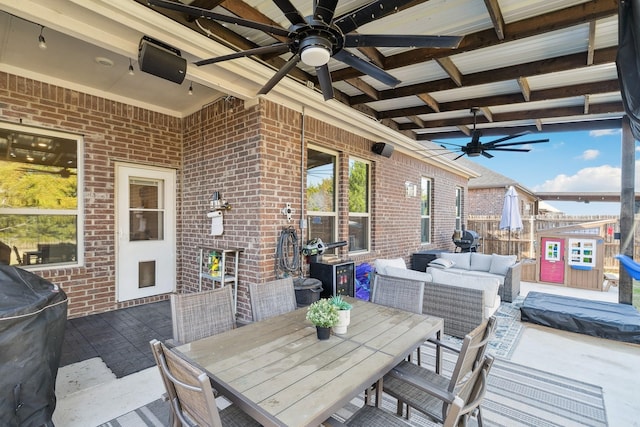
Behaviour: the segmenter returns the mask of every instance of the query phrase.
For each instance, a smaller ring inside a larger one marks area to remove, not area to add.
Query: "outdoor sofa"
[[[429,315],[440,317],[444,319],[444,332],[449,335],[462,338],[469,332],[479,325],[482,321],[495,313],[499,307],[501,299],[498,293],[499,282],[497,278],[487,277],[474,277],[440,270],[429,273],[407,269],[404,261],[401,257],[394,259],[377,259],[374,263],[376,276],[381,276],[377,279],[382,281],[386,277],[393,277],[424,282],[423,313]]]
[[[479,277],[490,277],[498,279],[500,284],[498,292],[503,302],[512,302],[519,295],[521,278],[522,263],[517,261],[516,255],[508,255],[484,254],[475,252],[457,253],[451,253],[443,252],[438,254],[438,258],[430,262],[426,271],[432,273],[434,269],[438,269],[445,270],[450,273],[462,274],[466,276]]]

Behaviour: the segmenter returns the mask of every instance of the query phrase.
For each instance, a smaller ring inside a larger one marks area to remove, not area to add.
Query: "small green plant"
[[[337,306],[335,307],[339,310],[348,310],[352,309],[352,305],[343,299],[341,295],[336,295],[332,297],[331,297],[330,301],[332,305]]]
[[[306,319],[310,321],[315,325],[321,327],[333,327],[339,321],[338,310],[330,301],[329,299],[320,299],[309,306],[307,310]]]

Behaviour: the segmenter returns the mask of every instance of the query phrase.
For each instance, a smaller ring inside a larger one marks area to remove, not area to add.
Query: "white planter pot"
[[[333,332],[338,335],[347,333],[347,327],[350,323],[350,310],[339,310],[338,312],[339,316],[339,320],[337,324],[333,328]]]

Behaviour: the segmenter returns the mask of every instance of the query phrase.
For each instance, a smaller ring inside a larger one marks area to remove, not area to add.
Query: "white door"
[[[171,292],[175,289],[176,265],[175,228],[175,187],[176,175],[174,170],[121,164],[116,164],[117,254],[116,279],[117,301],[123,301]]]

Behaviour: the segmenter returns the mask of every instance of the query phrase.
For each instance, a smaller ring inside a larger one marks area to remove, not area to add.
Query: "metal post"
[[[621,195],[620,218],[620,253],[628,256],[634,258],[635,210],[635,188],[634,184],[635,176],[635,142],[631,130],[628,117],[624,116],[622,121],[621,162]],[[633,304],[633,281],[624,268],[619,268],[619,303],[628,304]]]

